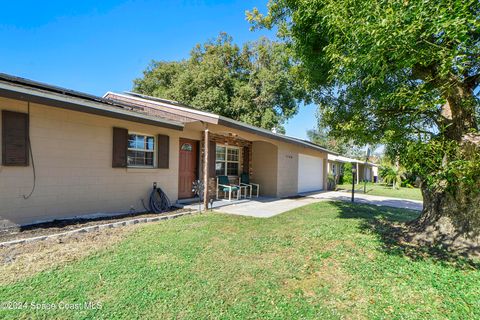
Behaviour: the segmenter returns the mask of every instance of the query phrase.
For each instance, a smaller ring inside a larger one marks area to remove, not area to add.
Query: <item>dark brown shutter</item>
[[[208,176],[211,177],[216,177],[216,169],[215,171],[216,163],[216,143],[213,141],[209,141],[209,155],[208,160],[209,164],[208,169],[209,173]]]
[[[127,159],[128,137],[128,129],[113,127],[113,148],[112,167],[117,168],[123,168],[127,167]]]
[[[28,150],[29,136],[29,119],[28,114],[2,110],[2,164],[5,166],[29,166],[29,154]]]
[[[158,168],[162,168],[167,169],[169,168],[169,136],[165,135],[158,135]]]
[[[250,155],[250,148],[246,146],[244,147],[243,148],[243,173],[245,173],[249,174],[249,170],[250,164],[249,165]]]

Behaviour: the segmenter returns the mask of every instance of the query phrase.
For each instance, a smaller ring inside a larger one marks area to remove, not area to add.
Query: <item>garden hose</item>
[[[171,203],[168,197],[163,191],[162,189],[158,187],[154,184],[153,188],[150,194],[148,211],[144,203],[144,206],[147,211],[154,213],[162,213],[168,211],[171,207]],[[142,202],[143,204],[143,199]]]

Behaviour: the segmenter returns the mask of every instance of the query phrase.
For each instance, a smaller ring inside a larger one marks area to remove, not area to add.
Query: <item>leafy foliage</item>
[[[307,135],[310,141],[326,148],[329,150],[333,151],[345,156],[355,158],[365,158],[365,152],[362,147],[355,144],[353,139],[350,138],[340,137],[332,135],[331,130],[328,126],[324,126],[321,117],[321,113],[317,113],[317,128],[313,129],[307,130]]]
[[[343,164],[343,176],[342,183],[345,184],[352,184],[353,180],[352,169],[352,164],[350,163],[347,163]]]
[[[256,10],[246,13],[254,27],[269,27],[278,26],[280,36],[284,38],[302,63],[300,68],[320,107],[323,122],[331,128],[332,134],[356,139],[361,143],[383,142],[388,143],[427,142],[434,136],[445,131],[446,122],[442,114],[442,107],[456,85],[465,89],[462,107],[471,112],[478,111],[478,98],[472,94],[480,79],[480,5],[478,1],[462,1],[444,0],[433,3],[429,1],[380,1],[326,0],[304,1],[270,0],[268,15],[264,16]],[[474,123],[470,129],[476,131],[478,127]]]
[[[328,173],[327,178],[327,190],[335,190],[336,188],[337,181],[336,176],[332,173]]]
[[[480,169],[480,150],[476,147],[472,147],[470,154],[460,147],[458,143],[444,139],[433,139],[427,144],[420,144],[412,142],[407,144],[407,151],[401,157],[403,161],[410,169],[414,174],[424,177],[425,183],[433,187],[438,181],[444,181],[451,190],[461,186],[472,187],[480,191],[480,183],[479,179]]]
[[[329,133],[326,129],[319,126],[318,129],[307,130],[307,135],[309,140],[330,150],[339,153],[339,154],[355,158],[360,158],[365,156],[365,151],[354,143],[352,139],[348,139],[340,137],[335,137],[329,134]]]
[[[309,1],[269,0],[267,16],[255,9],[246,13],[253,27],[277,28],[279,34],[301,61],[299,68],[307,80],[305,85],[311,91],[319,107],[323,124],[330,128],[333,136],[355,139],[358,144],[383,142],[409,170],[415,171],[431,191],[427,201],[447,199],[446,192],[452,195],[449,199],[458,205],[426,206],[432,209],[456,212],[477,210],[480,204],[480,168],[477,161],[480,150],[480,134],[478,130],[480,103],[477,90],[480,83],[480,2],[476,0],[411,1],[407,0],[315,0]],[[469,134],[471,143],[464,143]],[[471,219],[477,219],[477,215],[472,215]]]
[[[394,0],[387,3],[383,1],[323,0],[305,1],[271,0],[269,4],[269,16],[264,16],[257,11],[247,14],[253,25],[271,27],[275,24],[279,26],[279,33],[292,47],[302,62],[302,69],[309,80],[309,84],[317,93],[317,99],[327,110],[323,112],[333,118],[347,116],[348,123],[340,129],[350,131],[355,128],[367,134],[364,138],[371,141],[371,132],[375,132],[381,139],[385,130],[392,129],[396,132],[406,125],[404,132],[425,133],[416,125],[427,124],[439,131],[437,124],[439,110],[456,81],[468,83],[471,89],[478,85],[480,42],[480,4],[476,1],[462,1],[444,0],[435,2]],[[385,116],[389,116],[391,121],[386,121]],[[329,122],[334,119],[325,119]]]
[[[399,167],[389,166],[384,166],[380,168],[379,173],[380,176],[386,184],[391,185],[392,185],[392,188],[397,189],[401,186],[402,182],[405,177],[405,174],[403,169]]]
[[[189,59],[181,61],[171,62],[153,61],[149,67],[145,70],[142,78],[134,80],[134,92],[175,100],[195,107],[204,110],[212,112],[267,129],[276,129],[282,133],[284,121],[294,115],[298,110],[298,101],[306,98],[305,90],[295,78],[295,65],[291,59],[288,49],[282,44],[263,38],[255,42],[251,42],[240,47],[234,43],[232,38],[223,32],[216,40],[209,41],[202,45],[198,44],[192,49]]]

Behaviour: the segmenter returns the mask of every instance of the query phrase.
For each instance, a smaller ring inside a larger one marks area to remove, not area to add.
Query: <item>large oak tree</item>
[[[209,111],[267,129],[275,129],[282,133],[284,122],[295,114],[298,109],[298,102],[306,97],[304,88],[295,78],[295,73],[291,71],[294,64],[286,47],[282,44],[262,38],[257,41],[247,43],[240,47],[234,43],[232,38],[225,33],[221,33],[216,39],[195,46],[186,60],[168,62],[160,61],[154,61],[144,72],[143,77],[134,81],[134,91],[139,93],[178,101],[203,110]]]
[[[277,32],[293,50],[300,61],[309,90],[313,92],[322,114],[323,121],[336,135],[356,139],[359,144],[383,141],[399,157],[400,161],[423,179],[424,211],[416,226],[417,230],[429,229],[434,235],[457,234],[476,236],[480,228],[480,138],[478,125],[480,112],[479,99],[476,95],[480,79],[480,2],[476,0],[307,0],[269,0],[268,13],[262,14],[256,8],[246,14],[254,27],[276,28]]]

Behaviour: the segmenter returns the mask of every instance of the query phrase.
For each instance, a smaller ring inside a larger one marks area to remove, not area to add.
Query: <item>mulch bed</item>
[[[55,220],[48,222],[0,230],[0,242],[4,242],[13,240],[30,238],[39,236],[55,234],[69,231],[84,227],[99,225],[108,223],[125,221],[137,218],[148,218],[169,215],[189,211],[191,210],[179,209],[174,209],[160,214],[150,213],[125,214],[106,217],[98,217],[89,219],[87,218],[69,219]]]

